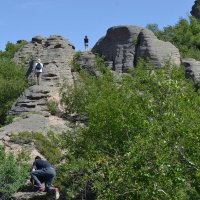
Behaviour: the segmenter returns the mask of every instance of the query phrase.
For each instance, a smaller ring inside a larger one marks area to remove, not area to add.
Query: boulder
[[[104,56],[107,64],[112,70],[119,72],[127,72],[131,68],[135,66],[140,58],[144,58],[149,60],[150,64],[153,64],[159,67],[164,66],[165,62],[169,62],[172,64],[180,65],[180,54],[178,49],[173,45],[171,43],[162,41],[157,39],[153,32],[149,30],[142,27],[134,26],[116,26],[108,29],[106,35],[99,40],[92,49],[92,52],[97,53],[101,56]]]
[[[158,39],[157,38],[152,31],[151,31],[147,29],[142,29],[138,37],[136,51],[136,62],[141,58],[147,59],[149,64],[159,67],[161,67],[167,63],[169,63],[171,65],[175,65],[180,66],[180,54],[178,49],[173,45],[169,42],[165,42]]]
[[[130,68],[134,67],[136,50],[136,45],[137,39],[139,34],[142,29],[142,27],[132,26],[116,26],[108,29],[106,35],[99,40],[92,49],[92,52],[97,53],[101,56],[104,56],[107,63],[109,63],[109,67],[113,70],[119,72],[125,72]]]
[[[195,83],[200,83],[200,61],[196,61],[195,59],[191,58],[184,58],[183,60],[182,58],[181,64],[185,66],[186,78],[191,78],[193,79]]]

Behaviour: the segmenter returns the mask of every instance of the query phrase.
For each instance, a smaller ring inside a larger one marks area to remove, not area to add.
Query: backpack
[[[36,68],[38,70],[40,70],[42,67],[40,63],[37,63]]]

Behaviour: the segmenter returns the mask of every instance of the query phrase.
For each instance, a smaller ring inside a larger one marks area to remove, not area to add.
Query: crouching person
[[[55,194],[56,198],[54,199],[59,199],[59,193],[58,188],[53,187],[52,183],[55,176],[56,176],[56,172],[54,168],[51,164],[46,161],[42,160],[41,157],[37,156],[36,155],[35,160],[32,165],[31,176],[31,178],[34,182],[34,191],[37,192],[41,192],[45,191],[48,193],[50,193]],[[42,185],[42,184],[43,181],[45,185],[45,189]],[[42,179],[42,182],[41,181]]]

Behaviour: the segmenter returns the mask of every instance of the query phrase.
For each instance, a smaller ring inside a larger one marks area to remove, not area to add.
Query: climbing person
[[[59,199],[59,192],[58,188],[52,186],[53,179],[55,178],[56,174],[56,172],[54,168],[49,162],[42,160],[40,156],[36,156],[35,159],[35,160],[32,165],[31,172],[31,177],[32,181],[34,184],[34,191],[37,192],[42,192],[46,191],[46,192],[51,194],[55,194],[55,199]],[[41,180],[44,182],[45,186],[44,188],[42,185]]]
[[[87,36],[87,34],[84,39],[85,52],[86,51],[88,51],[88,46],[89,40]]]
[[[41,76],[43,69],[43,64],[42,64],[40,59],[38,59],[38,60],[35,64],[35,72],[37,79],[37,84],[39,85],[41,80]]]

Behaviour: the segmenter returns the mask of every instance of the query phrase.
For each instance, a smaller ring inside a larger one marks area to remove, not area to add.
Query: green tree
[[[10,42],[9,41],[6,45],[5,51],[1,52],[0,53],[0,58],[3,59],[9,59],[9,60],[13,58],[16,51],[17,51],[26,44],[28,43],[26,41],[22,41],[22,42],[15,44],[14,44]]]
[[[12,105],[16,99],[28,85],[24,68],[21,66],[16,65],[13,61],[5,60],[0,60],[0,106],[1,104],[0,111],[0,125],[2,125],[4,124],[6,119],[7,113],[10,109]]]
[[[195,18],[191,16],[190,15],[189,21],[185,19],[181,18],[180,19],[176,25],[172,26],[168,26],[163,28],[163,30],[160,30],[156,32],[154,32],[157,36],[158,38],[162,40],[171,42],[173,44],[177,47],[178,47],[183,58],[184,57],[192,57],[198,60],[200,60],[200,56],[199,52],[200,48],[199,41],[200,25],[200,21]]]
[[[14,156],[11,154],[6,155],[5,149],[6,148],[1,146],[0,149],[0,193],[0,197],[2,200],[6,200],[10,199],[11,195],[18,191],[25,183],[28,175],[28,171],[26,167],[23,165],[21,165],[15,161]]]
[[[150,30],[155,34],[156,34],[160,31],[158,25],[159,24],[148,24],[147,23],[146,28]]]
[[[15,52],[24,45],[27,43],[23,42],[15,44],[8,42],[6,48],[5,52],[0,52],[0,106],[0,126],[4,125],[6,123],[7,119],[7,114],[11,107],[14,102],[24,90],[28,85],[28,82],[26,77],[26,73],[24,67],[22,66],[17,65],[11,58],[13,58]]]
[[[124,75],[118,77],[108,70],[104,69],[102,75],[97,78],[89,76],[85,72],[81,72],[82,81],[80,85],[68,89],[63,96],[63,102],[66,103],[68,112],[83,114],[87,117],[87,128],[82,128],[79,132],[62,136],[62,142],[63,148],[68,148],[67,163],[60,166],[59,175],[60,184],[67,190],[67,194],[72,198],[78,197],[85,198],[93,195],[93,198],[114,200],[117,199],[161,199],[166,200],[170,199],[183,200],[200,198],[199,187],[199,174],[198,167],[200,163],[198,158],[200,153],[199,136],[200,122],[199,109],[200,103],[199,94],[193,91],[193,86],[190,80],[185,80],[183,69],[165,67],[161,69],[150,68],[144,71],[146,64],[141,61],[137,68],[128,75]]]

